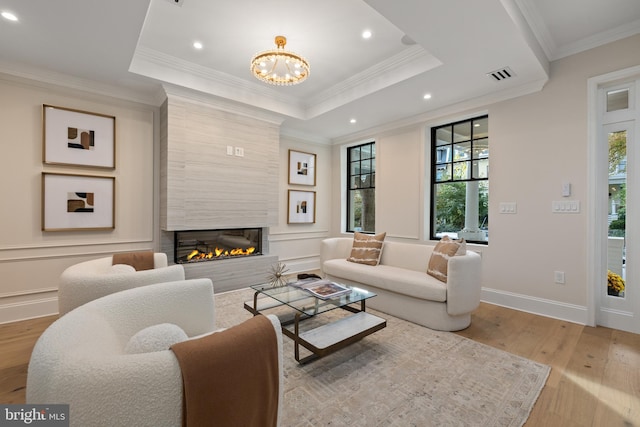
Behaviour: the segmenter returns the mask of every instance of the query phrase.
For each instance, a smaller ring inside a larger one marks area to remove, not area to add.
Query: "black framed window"
[[[488,243],[489,147],[488,117],[487,115],[431,128],[432,179],[430,239],[439,239],[445,235],[477,243]]]
[[[375,233],[375,175],[376,161],[375,142],[367,143],[347,148],[347,232],[359,231],[366,233]]]

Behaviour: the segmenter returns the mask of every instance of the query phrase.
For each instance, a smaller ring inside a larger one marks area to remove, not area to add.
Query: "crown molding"
[[[111,85],[77,77],[25,65],[7,64],[0,62],[0,73],[7,75],[19,80],[27,80],[32,84],[41,85],[39,86],[51,85],[92,94],[109,97],[141,104],[157,106],[157,100],[154,94],[154,89],[137,91],[121,86]]]
[[[456,103],[424,113],[370,128],[351,134],[332,139],[332,145],[339,145],[353,142],[355,140],[360,140],[384,133],[394,132],[400,129],[408,128],[417,125],[422,125],[448,115],[457,114],[474,109],[486,109],[489,105],[506,100],[515,98],[533,93],[538,92],[542,89],[549,79],[545,78],[512,88],[483,95]]]
[[[285,95],[271,87],[262,84],[250,82],[246,80],[164,54],[155,50],[139,46],[130,65],[129,71],[178,86],[183,86],[194,90],[272,111],[302,120],[310,119],[370,94],[430,70],[443,63],[418,45],[408,48],[366,70],[351,77],[312,97],[304,104],[298,98]]]
[[[320,145],[331,145],[331,139],[324,137],[299,131],[291,128],[281,127],[280,130],[280,134],[281,136],[296,142],[309,143],[314,143]]]
[[[310,119],[385,88],[440,66],[442,62],[418,45],[410,47],[395,55],[369,68],[346,79],[310,98],[307,104],[305,118]]]
[[[640,19],[607,31],[602,32],[580,40],[575,42],[559,46],[552,54],[551,60],[556,60],[591,49],[610,43],[629,37],[640,34]]]
[[[541,15],[537,9],[530,1],[518,0],[513,0],[516,4],[534,35],[545,54],[547,60],[551,61],[554,53],[557,51],[557,46],[550,33]]]
[[[167,83],[176,87],[180,86],[207,94],[264,109],[296,118],[304,118],[304,108],[296,98],[285,95],[266,85],[250,82],[243,79],[167,55],[149,48],[139,47],[136,52],[130,66],[129,71]]]
[[[166,94],[166,98],[172,97],[179,98],[193,102],[222,111],[231,113],[271,123],[280,126],[286,117],[280,114],[275,113],[232,101],[180,86],[164,83],[162,86]]]

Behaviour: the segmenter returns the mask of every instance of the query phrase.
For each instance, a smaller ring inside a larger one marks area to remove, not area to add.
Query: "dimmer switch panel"
[[[516,202],[501,202],[499,206],[499,210],[501,214],[513,214],[517,213],[517,206]]]
[[[580,202],[577,200],[565,200],[561,201],[552,201],[552,213],[566,213],[570,214],[575,213],[580,213]]]

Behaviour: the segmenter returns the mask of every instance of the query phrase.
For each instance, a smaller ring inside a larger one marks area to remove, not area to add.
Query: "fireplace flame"
[[[219,249],[221,248],[216,247],[213,251],[209,252],[202,252],[196,249],[194,250],[186,257],[187,261],[193,261],[205,259],[209,259],[230,256],[239,256],[250,255],[254,253],[256,249],[255,247],[250,247],[246,249],[237,248],[229,250]]]

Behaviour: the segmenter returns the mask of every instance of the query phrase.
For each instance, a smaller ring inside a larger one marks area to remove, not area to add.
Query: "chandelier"
[[[265,51],[257,54],[252,58],[250,68],[253,75],[260,80],[273,85],[294,85],[302,82],[309,76],[310,70],[309,63],[302,57],[294,53],[285,50],[286,40],[285,36],[275,36],[276,49]]]

